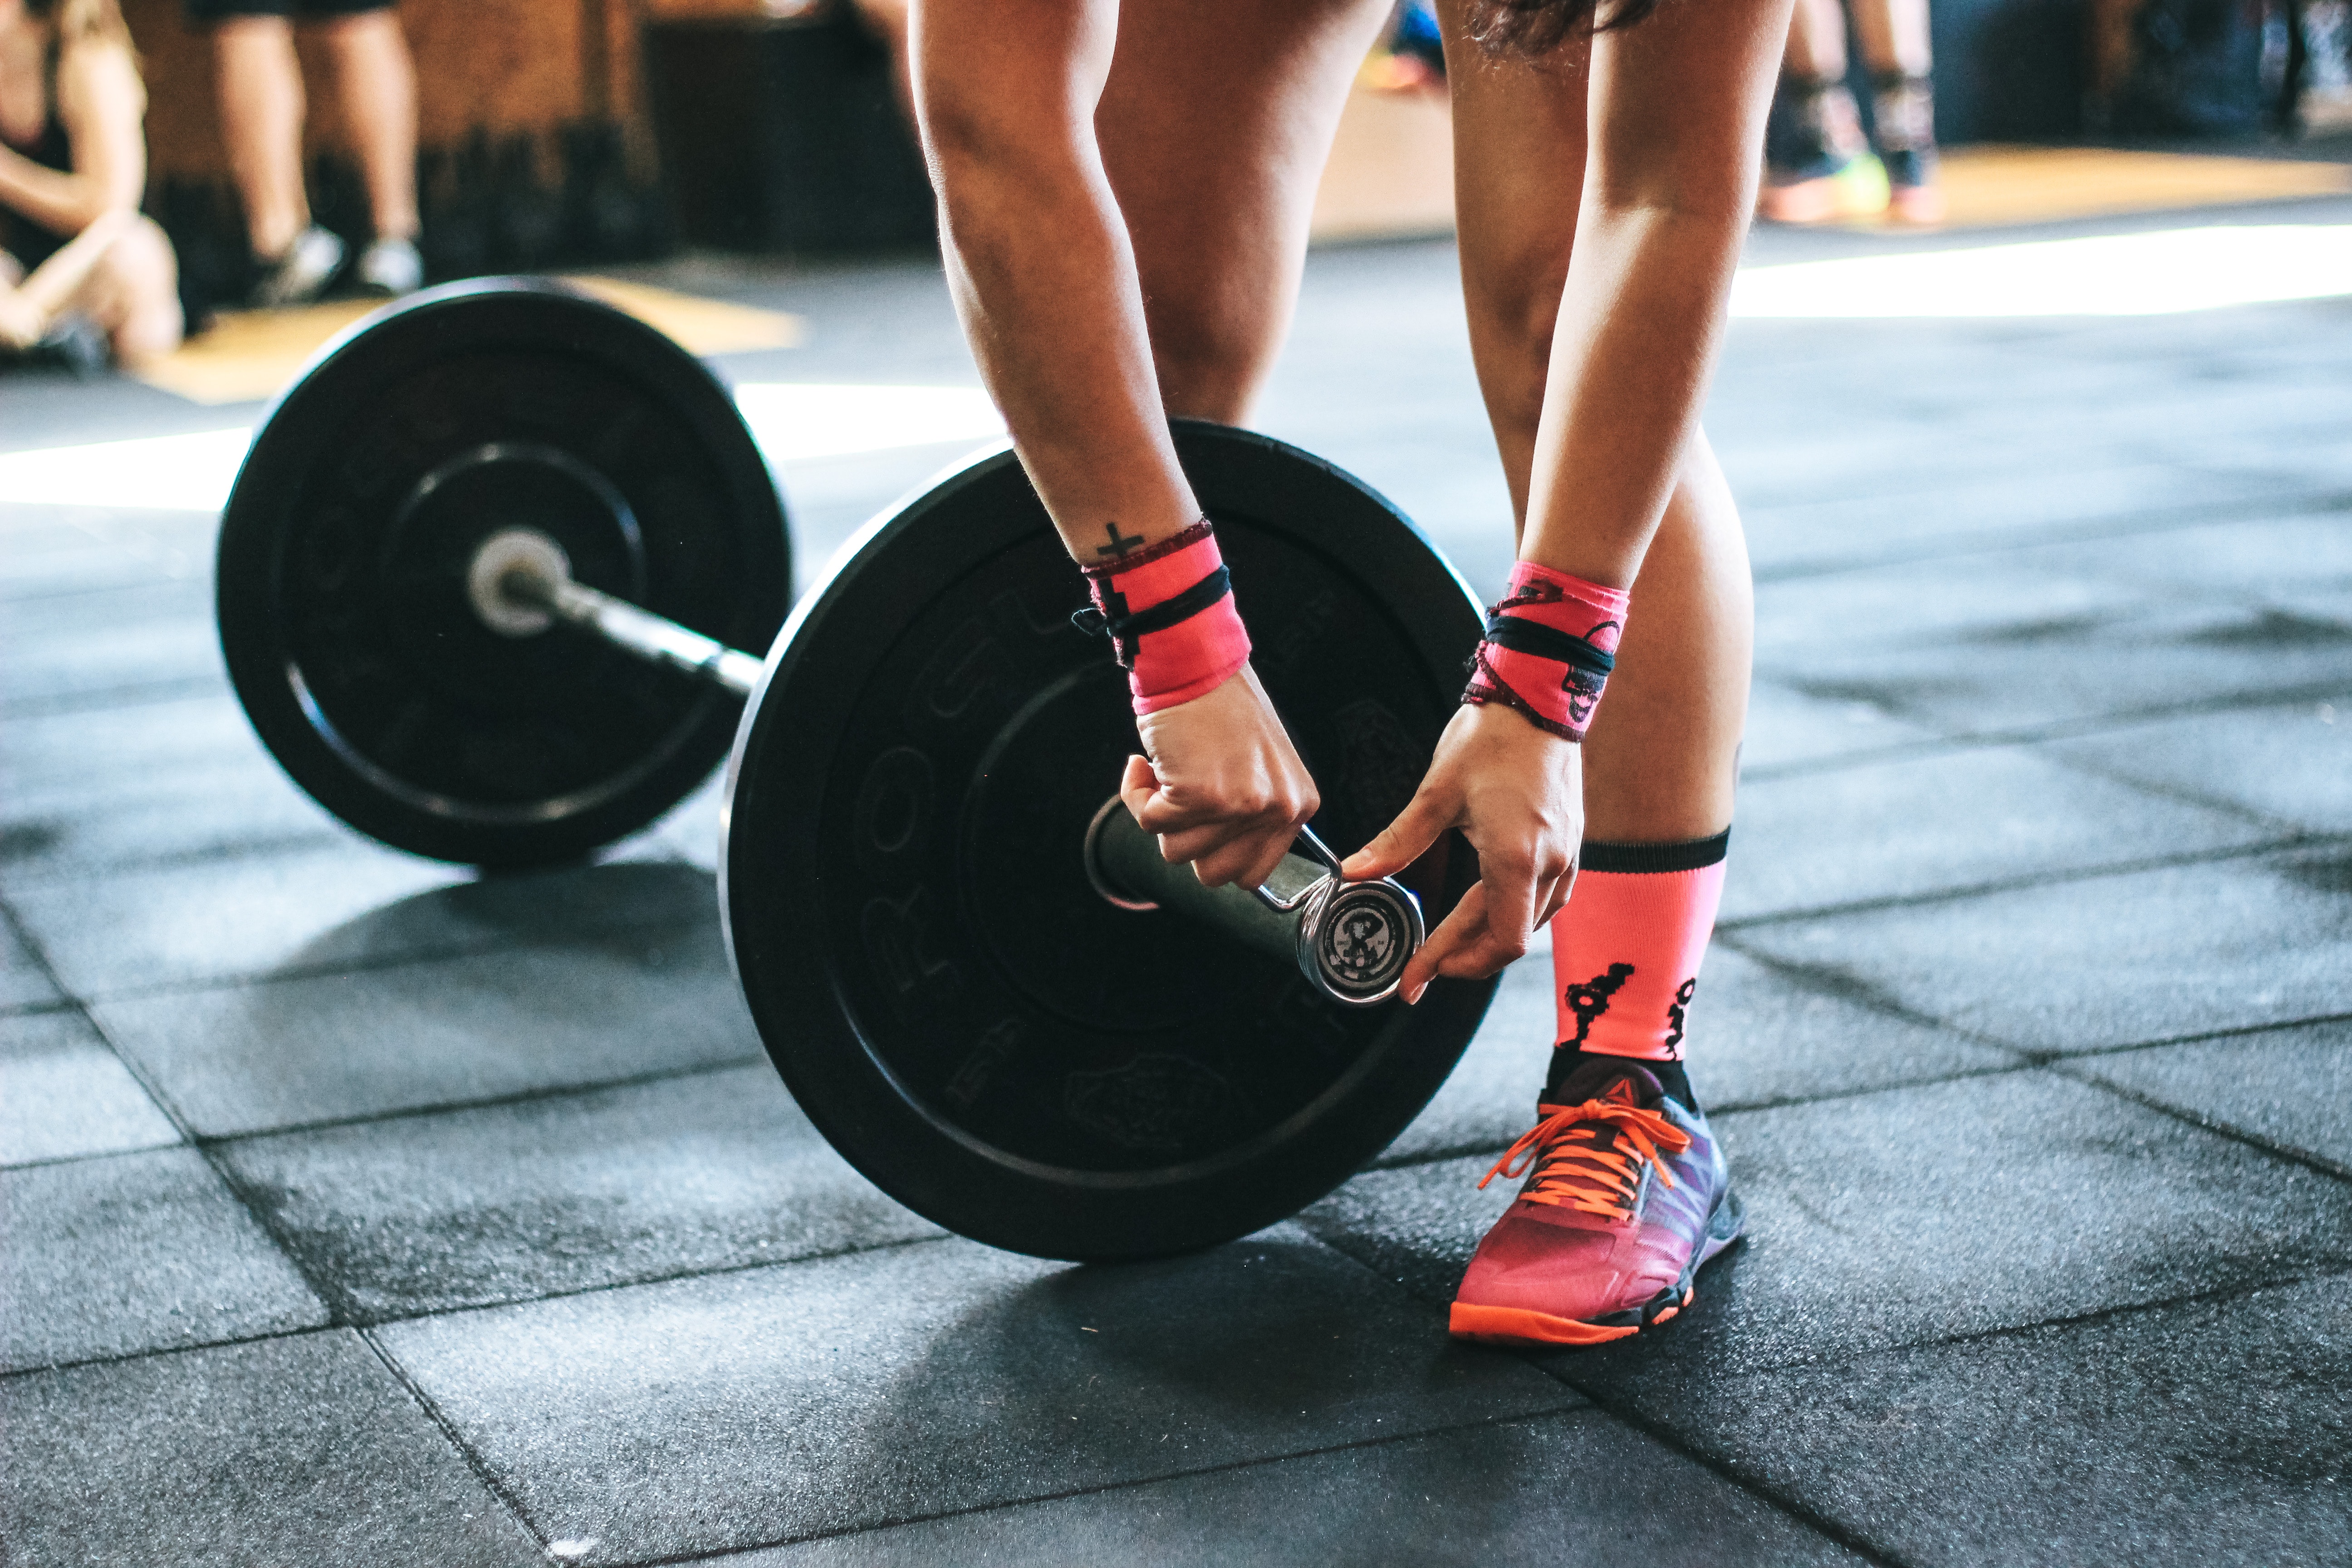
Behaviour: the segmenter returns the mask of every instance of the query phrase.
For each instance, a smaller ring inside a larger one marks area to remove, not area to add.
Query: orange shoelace
[[[1659,1152],[1660,1146],[1676,1153],[1689,1147],[1691,1137],[1658,1112],[1616,1100],[1595,1099],[1573,1107],[1538,1105],[1543,1121],[1517,1140],[1478,1184],[1482,1191],[1497,1174],[1515,1181],[1533,1167],[1536,1179],[1519,1194],[1522,1200],[1572,1208],[1602,1217],[1617,1217],[1631,1209],[1644,1163],[1657,1166],[1659,1178],[1669,1187],[1675,1185]],[[1604,1143],[1604,1131],[1614,1128],[1616,1137]]]

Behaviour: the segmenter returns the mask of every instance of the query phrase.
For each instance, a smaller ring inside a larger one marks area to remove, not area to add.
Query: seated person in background
[[[131,365],[166,354],[178,345],[183,328],[173,252],[161,228],[137,212],[145,182],[144,90],[117,0],[0,0],[0,345],[21,351],[37,344],[70,315],[84,318],[106,335],[118,360]]]
[[[317,298],[342,271],[346,247],[333,233],[313,223],[303,180],[301,144],[306,105],[290,17],[313,25],[329,63],[347,132],[360,159],[374,235],[353,268],[353,280],[367,292],[396,296],[415,290],[423,281],[415,178],[416,96],[413,64],[396,11],[389,0],[185,0],[190,25],[211,27],[223,136],[246,216],[250,251],[264,270],[252,301],[265,307],[297,305]]]

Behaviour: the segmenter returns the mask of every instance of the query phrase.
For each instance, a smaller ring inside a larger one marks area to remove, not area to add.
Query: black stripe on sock
[[[1645,844],[1612,844],[1585,839],[1580,847],[1578,865],[1580,869],[1606,873],[1673,873],[1701,869],[1727,859],[1729,827],[1710,837],[1679,842]]]

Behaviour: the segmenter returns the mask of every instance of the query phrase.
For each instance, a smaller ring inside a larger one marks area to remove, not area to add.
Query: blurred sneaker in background
[[[1843,84],[1784,75],[1767,126],[1765,178],[1758,198],[1758,215],[1773,222],[1801,225],[1865,218],[1885,212],[1889,204],[1889,175],[1870,151],[1853,95]]]
[[[396,297],[414,292],[423,285],[424,268],[421,255],[413,240],[404,237],[378,237],[363,250],[355,268],[355,281],[360,289],[368,293]]]
[[[1945,198],[1938,184],[1932,88],[1928,78],[1895,72],[1877,74],[1874,79],[1874,135],[1889,188],[1888,216],[1895,221],[1923,226],[1941,224],[1946,215]]]
[[[325,290],[343,264],[346,253],[344,243],[332,233],[314,224],[300,232],[283,255],[266,264],[265,273],[251,293],[251,303],[257,308],[271,309],[310,303]]]

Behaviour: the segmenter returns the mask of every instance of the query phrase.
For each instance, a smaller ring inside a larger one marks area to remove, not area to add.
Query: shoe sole
[[[1696,1300],[1695,1277],[1701,1268],[1739,1239],[1744,1228],[1744,1205],[1735,1193],[1727,1189],[1710,1215],[1706,1235],[1677,1280],[1641,1307],[1590,1320],[1571,1320],[1530,1310],[1453,1303],[1449,1316],[1449,1331],[1453,1337],[1481,1343],[1506,1346],[1590,1346],[1619,1341],[1671,1321]]]

